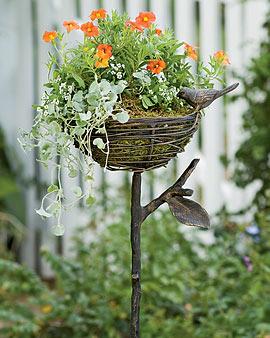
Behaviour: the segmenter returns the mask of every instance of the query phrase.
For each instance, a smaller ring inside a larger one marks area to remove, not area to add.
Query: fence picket
[[[223,129],[224,125],[222,100],[220,99],[208,108],[205,115],[202,120],[202,157],[203,161],[201,166],[203,179],[201,183],[203,188],[203,195],[204,205],[210,213],[214,213],[221,207],[223,200],[221,192],[221,185],[224,175],[224,171],[219,159],[220,154],[224,153],[224,138]],[[221,29],[220,24],[221,20],[220,9],[220,3],[215,0],[201,0],[200,5],[200,49],[202,58],[204,61],[208,61],[208,57],[221,48]]]
[[[97,0],[81,0],[81,18],[84,22],[85,21],[89,20],[89,15],[92,10],[99,8],[99,1]]]
[[[139,12],[147,10],[146,9],[146,1],[144,0],[139,0],[135,1],[131,0],[126,0],[126,8],[127,12],[130,16],[131,20],[134,20],[136,16],[137,16]]]
[[[192,0],[182,0],[175,2],[175,11],[174,15],[175,29],[175,33],[179,41],[186,42],[196,47],[198,43],[196,36],[195,11],[195,2]],[[178,171],[179,173],[184,170],[195,157],[198,156],[198,136],[196,133],[191,141],[186,148],[185,152],[179,155],[178,164]],[[198,179],[198,169],[200,168],[200,164],[197,169],[194,173],[188,180],[188,186],[196,191],[194,193],[196,197],[196,194],[197,189],[195,189]],[[192,60],[189,62],[194,63]]]
[[[105,10],[109,13],[111,13],[112,10],[116,10],[120,13],[122,13],[123,9],[122,2],[121,0],[104,0],[103,2],[103,6]]]

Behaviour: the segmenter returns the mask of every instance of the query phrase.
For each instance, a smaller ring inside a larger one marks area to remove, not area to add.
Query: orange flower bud
[[[72,31],[72,30],[76,30],[80,28],[80,27],[77,22],[72,20],[73,21],[65,21],[64,20],[63,25],[66,29],[68,33]]]
[[[225,66],[230,64],[231,63],[229,58],[227,54],[222,50],[218,51],[214,54],[214,58],[218,61],[217,62]]]
[[[48,43],[53,41],[58,35],[59,34],[55,31],[45,31],[42,38],[43,38],[43,41]]]
[[[198,59],[198,54],[195,48],[195,47],[192,46],[187,43],[184,43],[184,46],[186,55],[195,61],[199,60]]]

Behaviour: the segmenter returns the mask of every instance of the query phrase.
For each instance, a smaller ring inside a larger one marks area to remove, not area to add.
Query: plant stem
[[[130,330],[130,338],[140,338],[140,333],[139,331],[140,327],[140,310],[141,288],[140,282],[141,272],[141,261],[140,238],[140,234],[142,218],[141,195],[141,173],[134,172],[132,181],[131,200],[131,237],[132,259],[132,268],[131,272],[132,286],[131,307]]]

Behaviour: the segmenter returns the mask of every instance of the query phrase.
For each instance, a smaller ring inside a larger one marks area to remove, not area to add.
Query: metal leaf
[[[201,205],[196,202],[189,199],[184,198],[180,196],[171,197],[167,202],[173,215],[175,216],[178,221],[189,226],[196,226],[204,228],[210,228],[210,221],[209,216],[207,212]]]

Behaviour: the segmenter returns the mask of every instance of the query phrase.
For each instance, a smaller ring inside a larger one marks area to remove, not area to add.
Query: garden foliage
[[[261,44],[258,56],[253,58],[248,68],[248,74],[241,78],[243,91],[239,98],[244,99],[247,103],[247,108],[243,116],[244,141],[242,143],[236,154],[236,163],[235,182],[241,187],[245,187],[254,181],[258,181],[262,184],[253,202],[259,210],[264,210],[270,214],[270,122],[270,89],[269,85],[270,69],[270,12],[264,26],[266,33],[266,38]]]
[[[215,230],[216,242],[208,246],[196,240],[189,241],[185,239],[180,227],[168,213],[158,213],[156,217],[148,220],[142,230],[142,318],[141,333],[144,338],[161,337],[159,338],[184,337],[204,338],[209,337],[222,338],[262,338],[270,333],[270,303],[268,295],[270,283],[269,262],[270,258],[269,241],[270,232],[263,217],[260,218],[260,232],[254,236],[249,228],[226,222]],[[123,215],[120,222],[114,222],[91,243],[84,242],[86,228],[74,241],[74,259],[65,259],[54,255],[44,250],[43,255],[53,268],[57,278],[55,290],[51,291],[26,268],[7,261],[0,261],[0,317],[2,337],[9,338],[55,337],[86,338],[120,338],[129,336],[129,311],[130,283],[129,270],[130,266],[129,219],[128,215]]]

